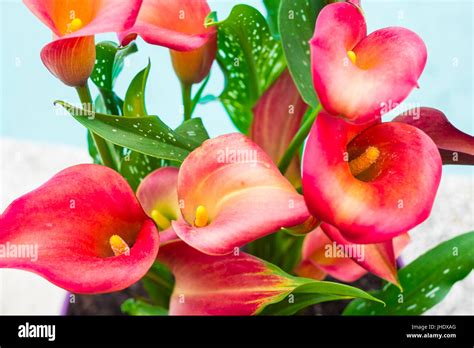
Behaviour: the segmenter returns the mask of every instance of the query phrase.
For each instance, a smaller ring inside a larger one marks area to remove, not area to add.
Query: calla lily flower
[[[411,31],[403,28],[393,27],[378,30],[368,35],[364,16],[359,7],[349,2],[329,4],[321,11],[317,19],[314,35],[310,42],[313,79],[315,89],[322,105],[327,112],[341,116],[354,123],[365,123],[376,119],[403,101],[413,89],[418,86],[417,81],[423,70],[427,59],[427,49],[420,37]]]
[[[169,315],[251,315],[256,314],[262,309],[264,305],[279,301],[286,296],[299,285],[296,279],[287,277],[273,267],[258,258],[242,252],[221,256],[211,256],[201,253],[180,241],[165,243],[161,248],[158,259],[170,268],[175,278],[175,287],[171,297],[169,311]]]
[[[326,223],[321,223],[323,224],[305,237],[302,250],[302,261],[297,271],[300,275],[318,279],[323,279],[326,273],[337,279],[347,282],[351,282],[355,281],[367,273],[368,271],[394,284],[399,285],[397,276],[396,259],[400,254],[403,249],[409,242],[409,237],[406,233],[399,236],[388,242],[377,244],[356,244],[348,242],[340,233],[336,228]]]
[[[269,156],[257,145],[241,134],[235,133],[217,137],[206,141],[189,155],[182,164],[178,177],[178,196],[181,207],[182,218],[172,222],[173,229],[180,238],[188,244],[204,253],[215,255],[227,254],[249,242],[279,230],[283,227],[291,227],[304,223],[310,216],[303,198],[281,174]]]
[[[146,216],[127,182],[115,171],[99,165],[78,165],[63,170],[39,188],[15,200],[0,217],[0,242],[6,249],[17,250],[32,248],[38,252],[34,259],[18,252],[0,256],[0,267],[21,269],[38,274],[54,284],[74,293],[102,293],[122,290],[142,278],[154,262],[159,248],[159,237],[154,222]]]
[[[95,52],[94,35],[109,32],[119,32],[130,28],[135,22],[142,0],[123,0],[119,1],[111,0],[88,1],[40,0],[22,0],[32,13],[40,19],[53,33],[54,40],[43,48],[41,55],[41,59],[50,72],[67,85],[75,87],[84,85],[92,72],[95,62]]]
[[[307,108],[296,87],[288,70],[285,70],[272,86],[265,92],[256,105],[253,110],[254,117],[252,123],[250,133],[250,138],[266,152],[277,165],[300,126],[303,116]],[[301,182],[300,161],[296,156],[289,166],[285,174],[289,181],[296,187],[301,187]]]
[[[176,72],[181,81],[187,85],[200,82],[209,72],[216,55],[217,45],[217,33],[214,27],[207,28],[204,26],[206,17],[211,11],[206,0],[144,0],[135,25],[131,28],[120,33],[119,38],[123,46],[135,39],[138,33],[147,43],[170,48],[173,65]]]
[[[429,216],[441,177],[441,158],[436,146],[430,137],[416,127],[398,122],[376,123],[362,125],[352,125],[322,110],[313,125],[305,149],[303,159],[303,192],[309,210],[315,217],[336,227],[347,240],[354,243],[378,243],[388,241],[409,230],[423,221]]]
[[[451,124],[446,116],[440,111],[434,108],[422,107],[423,108],[409,110],[402,115],[397,116],[393,121],[406,123],[416,127],[425,132],[437,145],[443,160],[443,164],[474,164],[474,137],[462,132]]]
[[[136,193],[138,199],[142,207],[147,215],[154,220],[160,231],[160,239],[162,243],[178,238],[171,226],[171,221],[177,220],[181,215],[180,208],[178,202],[177,186],[179,169],[174,167],[165,167],[156,170],[145,177],[139,186]]]

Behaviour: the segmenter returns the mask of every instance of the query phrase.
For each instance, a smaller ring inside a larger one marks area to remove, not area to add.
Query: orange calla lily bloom
[[[92,71],[95,63],[95,50],[94,35],[107,32],[119,32],[127,29],[134,24],[143,0],[123,0],[119,1],[109,0],[100,0],[96,1],[88,0],[24,0],[25,5],[52,31],[54,40],[43,48],[41,52],[41,59],[50,72],[67,85],[74,87],[84,86]]]
[[[206,0],[144,0],[135,25],[131,28],[120,33],[119,38],[123,46],[127,44],[139,35],[148,43],[170,48],[173,66],[180,80],[187,85],[198,83],[208,75],[216,54],[217,46],[217,33],[214,27],[206,28],[204,24],[206,17],[211,11]]]

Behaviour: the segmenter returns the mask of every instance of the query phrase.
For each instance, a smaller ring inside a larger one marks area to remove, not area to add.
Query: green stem
[[[192,84],[181,83],[182,97],[184,108],[184,121],[190,120],[192,116],[192,103],[191,92]]]
[[[97,149],[102,161],[102,164],[115,170],[115,164],[112,157],[108,146],[105,139],[101,137],[93,132],[91,132],[92,137],[95,143]],[[83,105],[84,110],[89,111],[93,111],[93,106],[92,97],[87,83],[85,86],[76,87],[77,92],[79,96],[80,100]]]
[[[279,162],[278,167],[282,174],[285,174],[295,154],[301,146],[308,135],[313,124],[315,120],[321,109],[321,103],[315,109],[309,108],[305,114],[304,121],[300,128],[293,138],[284,154]]]

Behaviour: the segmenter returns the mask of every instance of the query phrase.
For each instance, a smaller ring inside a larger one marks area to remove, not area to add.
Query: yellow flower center
[[[372,165],[376,162],[380,155],[380,151],[375,146],[369,146],[360,156],[354,159],[349,162],[349,166],[351,171],[354,176],[357,176],[365,171]]]
[[[128,245],[120,236],[116,235],[112,235],[109,240],[109,243],[113,252],[115,256],[126,255],[130,255],[130,248]]]
[[[209,220],[208,214],[206,208],[202,205],[201,205],[196,208],[196,211],[194,225],[197,227],[204,227],[208,224]]]
[[[350,50],[351,51],[347,51],[347,55],[353,64],[356,64],[357,57],[354,51]]]
[[[152,209],[151,216],[152,218],[158,226],[160,231],[162,231],[166,229],[171,225],[170,220],[163,215],[159,210],[155,209],[153,211]]]
[[[70,33],[74,32],[82,28],[83,27],[83,23],[81,19],[79,18],[74,18],[72,21],[67,24],[67,32]]]

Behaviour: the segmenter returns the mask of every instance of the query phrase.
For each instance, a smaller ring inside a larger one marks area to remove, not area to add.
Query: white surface
[[[60,170],[72,165],[90,161],[86,151],[63,146],[39,144],[9,139],[0,139],[0,204],[1,212],[15,198],[39,186]],[[459,234],[474,229],[474,176],[449,175],[443,177],[431,216],[427,221],[413,230],[411,234],[412,241],[403,254],[404,260],[408,263],[434,246]],[[0,314],[58,314],[64,301],[65,292],[36,275],[16,270],[0,270]],[[428,314],[474,314],[473,294],[474,290],[474,273],[464,280],[456,284],[442,303],[430,310]]]

